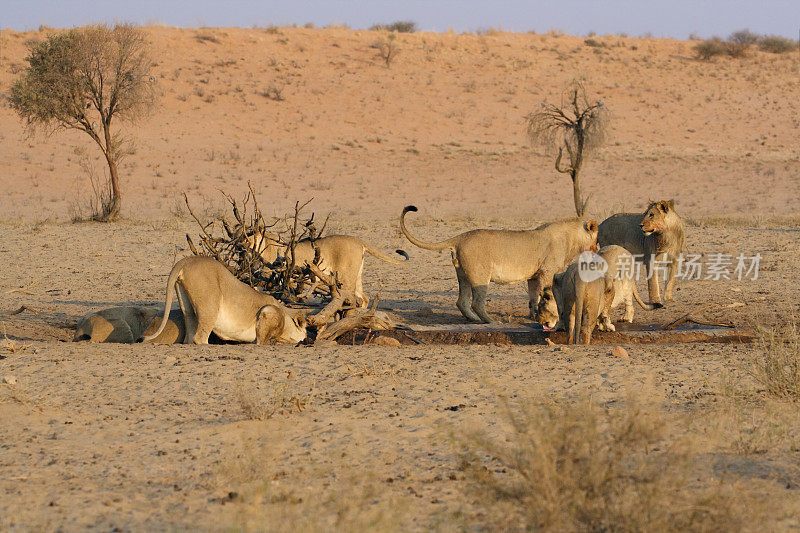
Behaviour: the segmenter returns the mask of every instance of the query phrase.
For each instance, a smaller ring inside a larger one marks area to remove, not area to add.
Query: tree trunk
[[[102,211],[100,217],[100,221],[112,222],[118,219],[120,213],[121,203],[121,196],[119,187],[119,183],[117,161],[118,147],[114,145],[110,131],[110,118],[103,119],[103,129],[105,144],[103,151],[107,161],[109,169],[110,197],[103,200]]]
[[[573,185],[573,195],[574,203],[577,215],[580,218],[584,217],[586,204],[583,201],[579,179],[579,175],[577,171],[573,170],[571,174]]]
[[[112,155],[106,153],[106,157],[109,168],[109,178],[111,193],[109,198],[103,200],[102,210],[99,217],[99,221],[112,222],[118,219],[120,213],[121,201],[118,178],[118,174],[117,163]]]

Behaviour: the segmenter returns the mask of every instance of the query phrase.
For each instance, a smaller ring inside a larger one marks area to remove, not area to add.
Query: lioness
[[[607,263],[606,277],[612,280],[613,286],[613,299],[609,307],[602,308],[597,328],[602,331],[615,331],[615,327],[610,318],[610,310],[625,302],[625,313],[621,321],[633,323],[634,313],[633,299],[645,310],[652,310],[655,306],[643,302],[638,292],[631,272],[625,271],[633,266],[633,258],[628,251],[618,245],[611,245],[601,248],[598,254]],[[546,329],[565,329],[564,325],[559,320],[559,311],[552,287],[546,287],[543,292],[539,305],[538,321]]]
[[[357,237],[345,235],[331,235],[313,240],[303,240],[295,244],[294,250],[295,264],[299,266],[312,263],[315,258],[315,247],[319,249],[319,267],[326,275],[335,273],[344,290],[353,293],[357,300],[355,304],[360,307],[364,307],[369,303],[364,294],[362,278],[365,252],[381,260],[395,264],[400,264],[409,259],[408,254],[402,250],[396,250],[396,253],[404,257],[403,261],[387,255],[376,249]],[[267,232],[263,235],[247,237],[248,245],[258,253],[267,263],[273,263],[279,256],[289,260],[287,247],[278,243],[276,235]]]
[[[401,230],[411,243],[422,248],[432,250],[450,249],[459,285],[458,308],[469,321],[488,323],[492,321],[485,309],[489,281],[506,284],[527,280],[528,286],[530,316],[535,317],[542,288],[551,284],[553,275],[563,269],[573,257],[585,250],[597,250],[597,223],[593,219],[587,222],[576,219],[568,219],[547,224],[533,230],[522,231],[478,229],[466,232],[441,242],[431,243],[421,241],[410,234],[406,227],[404,219],[407,212],[417,210],[416,206],[408,206],[403,209],[400,221]]]
[[[154,333],[143,338],[143,342],[149,342],[159,336],[166,327],[174,289],[177,293],[185,324],[184,343],[208,344],[209,335],[213,332],[223,340],[264,344],[273,339],[282,342],[300,343],[306,336],[305,316],[292,316],[286,308],[271,296],[259,292],[239,280],[223,265],[212,258],[192,256],[179,260],[170,272],[166,288],[165,312],[158,330]]]
[[[674,210],[674,200],[650,202],[644,214],[621,213],[613,215],[599,225],[598,242],[601,247],[612,244],[620,245],[645,264],[648,277],[649,301],[657,308],[663,307],[660,294],[658,275],[655,262],[664,259],[667,264],[667,281],[664,297],[666,301],[672,300],[679,259],[685,243],[684,223]]]

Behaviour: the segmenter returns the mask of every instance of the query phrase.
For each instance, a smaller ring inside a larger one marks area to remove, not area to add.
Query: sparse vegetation
[[[256,93],[272,101],[283,101],[286,99],[283,95],[283,89],[275,85],[271,85],[264,90]]]
[[[761,37],[758,41],[758,45],[759,49],[765,52],[780,54],[790,52],[798,49],[798,42],[791,39],[780,36],[771,35]]]
[[[194,36],[198,42],[205,43],[209,42],[215,44],[219,44],[222,42],[217,37],[212,34],[208,33],[199,33]]]
[[[665,441],[664,416],[656,406],[651,407],[632,399],[618,406],[604,406],[585,395],[575,401],[547,399],[513,406],[506,400],[501,400],[501,413],[509,429],[501,436],[492,437],[480,431],[455,436],[465,473],[487,528],[503,530],[590,531],[678,531],[735,530],[740,522],[734,502],[724,486],[702,491],[691,487],[692,470],[684,447]]]
[[[745,57],[752,46],[757,45],[760,50],[772,53],[785,53],[798,48],[798,42],[781,36],[761,36],[746,29],[735,32],[726,40],[716,36],[698,43],[693,46],[697,59],[708,60],[716,56],[728,56],[736,58]]]
[[[590,103],[583,84],[579,81],[574,81],[562,97],[561,105],[542,103],[542,110],[527,115],[526,119],[528,135],[532,142],[548,149],[557,148],[558,152],[555,162],[555,167],[558,172],[569,174],[572,179],[574,203],[577,215],[581,218],[586,211],[589,199],[582,196],[580,181],[580,173],[585,155],[603,144],[605,140],[608,115],[603,102],[599,100]],[[564,149],[566,149],[569,159],[569,165],[562,167],[561,163]]]
[[[396,39],[396,33],[393,32],[373,43],[372,48],[378,49],[378,55],[384,62],[387,68],[390,67],[392,62],[399,53],[401,49],[397,46]]]
[[[229,526],[221,529],[236,531],[285,532],[331,531],[336,532],[367,531],[401,531],[408,518],[409,503],[406,498],[388,494],[374,474],[360,465],[349,472],[331,471],[321,465],[314,467],[319,479],[326,480],[320,490],[308,491],[293,490],[280,481],[287,473],[279,469],[270,443],[264,438],[243,437],[241,443],[219,471],[218,480],[222,499],[230,513]],[[333,482],[336,489],[323,491]]]
[[[754,44],[759,40],[759,36],[752,32],[747,29],[743,29],[732,33],[729,37],[730,42],[739,44],[747,46]]]
[[[156,101],[155,79],[152,75],[152,62],[149,57],[147,41],[142,31],[129,25],[119,25],[112,28],[101,25],[76,29],[50,35],[47,40],[33,47],[27,59],[28,65],[22,75],[13,83],[10,93],[11,107],[25,120],[29,129],[44,128],[50,132],[59,129],[74,129],[86,133],[99,146],[108,164],[110,195],[104,198],[100,211],[92,218],[96,220],[113,221],[119,216],[121,201],[118,170],[119,161],[130,153],[128,141],[112,128],[113,119],[118,118],[133,121],[148,114]]]
[[[416,22],[410,21],[397,21],[387,24],[376,24],[368,28],[373,31],[385,31],[403,33],[412,33],[417,31],[417,26]]]
[[[247,419],[264,421],[271,418],[277,414],[290,414],[294,412],[302,412],[311,400],[311,392],[307,395],[292,394],[290,377],[281,382],[273,381],[268,382],[268,387],[272,386],[271,391],[265,392],[241,379],[234,384],[234,395]]]
[[[776,397],[794,400],[800,400],[800,335],[795,324],[790,324],[782,330],[764,330],[757,344],[757,351],[751,369],[753,376],[767,393]]]

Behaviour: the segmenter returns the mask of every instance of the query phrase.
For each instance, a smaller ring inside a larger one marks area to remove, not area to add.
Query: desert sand
[[[715,303],[703,317],[744,327],[784,327],[800,315],[798,201],[800,197],[798,56],[754,52],[742,59],[695,60],[691,41],[603,36],[591,47],[580,37],[551,34],[399,34],[399,53],[388,68],[372,46],[383,34],[342,28],[148,28],[162,102],[149,118],[125,127],[136,149],[122,164],[123,220],[112,225],[72,221],[86,215],[90,186],[80,153],[88,153],[99,177],[104,169],[88,137],[72,131],[30,137],[8,103],[0,98],[0,310],[32,309],[0,320],[0,530],[282,530],[443,529],[496,527],[500,521],[458,449],[458,436],[475,429],[502,443],[510,433],[500,399],[573,399],[587,394],[605,405],[622,405],[634,393],[650,398],[649,407],[668,430],[656,450],[689,441],[687,494],[723,487],[734,525],[745,530],[786,530],[800,527],[800,424],[796,402],[772,398],[749,370],[764,349],[760,344],[631,344],[626,358],[614,357],[600,335],[592,346],[211,346],[93,345],[69,342],[78,319],[89,311],[117,305],[159,303],[171,265],[187,253],[185,235],[199,232],[182,203],[184,191],[200,217],[211,219],[227,209],[220,190],[240,197],[252,183],[264,214],[280,216],[308,198],[317,217],[330,216],[328,232],[358,235],[384,250],[406,249],[412,261],[398,267],[367,257],[364,276],[366,294],[381,294],[380,305],[412,324],[464,323],[455,305],[457,286],[449,254],[416,249],[400,233],[397,220],[404,205],[420,207],[408,223],[419,236],[432,240],[479,227],[523,229],[574,213],[568,178],[553,169],[553,156],[529,145],[523,119],[543,102],[558,102],[565,84],[578,77],[611,113],[609,142],[587,160],[582,173],[591,216],[599,220],[617,211],[643,211],[649,199],[672,199],[687,224],[687,252],[762,255],[758,280],[679,280],[674,302],[653,313],[637,309],[637,321],[664,324],[704,304]],[[0,31],[0,94],[23,69],[28,46],[56,29],[34,32]],[[490,286],[489,311],[504,323],[527,323],[526,286]],[[495,476],[512,475],[486,452],[477,461]]]

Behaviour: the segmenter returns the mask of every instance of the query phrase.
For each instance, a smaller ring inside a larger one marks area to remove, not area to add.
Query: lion
[[[568,343],[590,343],[592,332],[604,309],[608,307],[613,299],[613,283],[603,275],[591,280],[586,281],[579,271],[579,266],[587,264],[580,261],[570,264],[564,272],[553,275],[552,292],[558,308],[559,320],[566,330],[568,335]]]
[[[224,265],[209,257],[190,256],[177,262],[170,272],[166,288],[165,311],[160,324],[156,332],[142,338],[142,342],[151,342],[163,332],[167,324],[174,289],[177,294],[185,325],[184,343],[207,344],[212,332],[223,340],[264,344],[271,341],[298,343],[306,338],[305,316],[301,314],[293,316],[283,305],[270,295],[261,293],[237,279]]]
[[[85,341],[97,343],[134,343],[143,335],[154,332],[157,324],[161,321],[162,315],[158,309],[150,307],[134,306],[120,306],[89,313],[79,321],[73,338],[74,342]],[[183,341],[183,316],[179,309],[172,309],[170,313],[167,328],[151,342],[170,344]]]
[[[159,312],[157,309],[145,307],[127,306],[118,306],[86,314],[78,323],[73,338],[74,342],[85,341],[96,343],[133,343],[138,339]]]
[[[655,306],[644,302],[639,295],[632,272],[627,270],[632,268],[634,259],[628,251],[616,244],[602,247],[598,253],[608,267],[604,275],[613,281],[613,298],[610,304],[602,309],[597,326],[600,331],[615,331],[615,327],[610,318],[610,311],[623,303],[625,304],[625,312],[622,321],[632,323],[634,318],[635,310],[633,303],[634,299],[644,310],[653,310]],[[545,287],[539,305],[538,320],[545,330],[558,329],[565,329],[564,324],[559,321],[559,312],[557,303],[552,287]]]
[[[185,324],[182,310],[179,308],[170,310],[167,323],[161,333],[150,342],[162,344],[180,344],[184,342],[185,334]],[[152,335],[158,330],[164,314],[159,310],[148,326],[139,337],[144,337]]]
[[[664,308],[661,299],[656,261],[664,261],[667,265],[664,299],[670,302],[673,298],[673,291],[679,264],[679,258],[685,246],[685,232],[684,223],[674,210],[674,200],[650,202],[644,214],[620,213],[613,215],[602,222],[599,227],[598,243],[601,247],[612,244],[621,246],[630,252],[639,261],[644,263],[648,277],[649,302],[657,308]]]
[[[573,257],[585,250],[597,250],[596,244],[598,227],[595,220],[567,219],[546,224],[535,229],[522,231],[478,229],[466,232],[440,242],[432,243],[421,241],[410,234],[406,227],[404,219],[408,211],[417,212],[416,206],[408,206],[403,209],[400,220],[401,230],[411,243],[424,249],[435,250],[450,249],[459,285],[459,294],[456,305],[463,315],[471,322],[493,322],[485,308],[489,282],[509,284],[527,280],[530,317],[535,318],[541,291],[546,286],[551,284],[553,275],[563,269]]]
[[[405,258],[401,260],[390,256],[374,248],[358,237],[346,235],[332,235],[312,240],[302,240],[296,243],[294,250],[295,265],[301,266],[315,262],[316,247],[319,251],[319,266],[323,273],[330,275],[335,274],[344,291],[354,293],[356,300],[355,304],[359,307],[367,307],[368,301],[364,293],[362,277],[365,252],[381,260],[394,264],[402,264],[410,258],[405,251],[399,249],[395,252]],[[259,236],[249,235],[246,243],[268,263],[272,263],[282,256],[286,262],[290,260],[287,247],[279,243],[276,235],[266,232]]]

